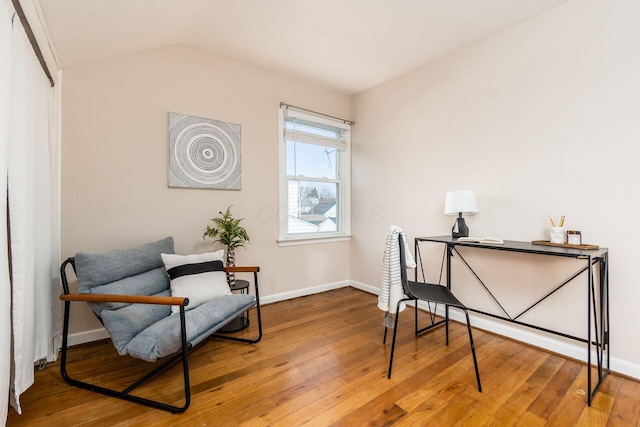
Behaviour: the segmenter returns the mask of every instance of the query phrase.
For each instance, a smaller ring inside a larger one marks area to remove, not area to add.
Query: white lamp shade
[[[444,211],[445,215],[457,215],[460,213],[469,215],[478,214],[478,209],[475,197],[473,191],[465,190],[458,190],[455,191],[446,192],[445,207]]]

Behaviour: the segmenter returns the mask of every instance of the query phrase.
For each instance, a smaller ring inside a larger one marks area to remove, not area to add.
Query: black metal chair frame
[[[413,301],[415,306],[414,308],[415,318],[415,337],[444,324],[446,328],[446,345],[449,345],[448,323],[449,321],[448,311],[450,307],[456,308],[462,310],[465,314],[472,355],[475,369],[478,390],[482,393],[482,388],[470,321],[467,307],[460,302],[447,287],[437,284],[433,284],[418,282],[412,282],[408,281],[406,268],[406,257],[404,249],[404,238],[400,233],[398,241],[400,257],[401,279],[403,290],[406,297],[398,301],[396,311],[388,373],[389,380],[391,377],[399,319],[400,309],[402,303]],[[438,303],[445,304],[446,318],[435,322],[433,311],[430,317],[431,323],[423,328],[419,328],[418,315],[418,300],[422,300],[435,303],[437,308]],[[411,290],[413,286],[417,292],[417,289],[439,291],[428,297],[415,295]],[[386,343],[387,333],[387,327],[385,324],[383,343]],[[437,289],[428,287],[439,287]]]
[[[60,370],[63,379],[71,385],[98,393],[174,413],[182,413],[188,409],[191,399],[188,362],[188,356],[193,347],[187,342],[186,333],[185,308],[188,304],[188,298],[174,297],[119,295],[74,294],[70,293],[66,272],[66,268],[71,265],[75,273],[75,258],[71,257],[63,262],[60,269],[63,293],[60,298],[64,303],[63,337],[62,341]],[[67,371],[67,360],[70,305],[71,301],[98,302],[118,302],[147,304],[178,305],[181,327],[181,349],[172,355],[166,357],[162,364],[143,376],[121,391],[115,390],[78,380],[71,377]],[[177,406],[133,395],[130,393],[135,389],[182,359],[182,367],[184,383],[184,406]],[[243,338],[212,333],[209,338],[216,338],[251,344],[259,342],[262,337],[262,329],[258,283],[258,277],[259,267],[226,267],[224,271],[240,273],[253,273],[256,302],[256,312],[258,324],[258,336],[254,338]]]

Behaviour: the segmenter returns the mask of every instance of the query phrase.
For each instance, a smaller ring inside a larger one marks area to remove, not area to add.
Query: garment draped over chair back
[[[395,314],[398,301],[404,297],[402,281],[400,255],[400,251],[398,243],[399,236],[401,236],[404,243],[404,250],[407,268],[415,268],[416,264],[410,250],[403,230],[399,227],[392,225],[388,231],[385,242],[380,290],[378,298],[378,308],[391,314]],[[403,302],[400,307],[401,312],[406,306]]]

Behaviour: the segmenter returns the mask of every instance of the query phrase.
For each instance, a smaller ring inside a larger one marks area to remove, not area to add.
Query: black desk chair
[[[448,315],[445,320],[435,322],[432,316],[431,324],[421,329],[418,329],[418,300],[444,304],[447,308],[452,307],[460,309],[465,313],[472,354],[475,368],[478,390],[482,391],[481,383],[469,317],[467,308],[455,296],[447,287],[440,285],[409,281],[407,278],[406,263],[406,256],[404,250],[404,246],[403,236],[399,234],[399,246],[401,273],[401,278],[403,290],[406,297],[398,301],[396,313],[389,366],[388,371],[388,378],[391,378],[392,368],[401,303],[408,301],[414,301],[415,307],[415,334],[416,336],[441,324],[446,323],[447,332],[446,337],[446,345],[448,345]],[[387,328],[385,325],[385,329],[383,342],[386,343]]]

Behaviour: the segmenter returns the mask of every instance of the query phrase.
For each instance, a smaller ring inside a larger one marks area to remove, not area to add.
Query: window
[[[350,123],[318,114],[314,114],[282,104],[280,127],[281,131],[280,200],[282,208],[280,219],[280,244],[313,242],[317,239],[346,238],[350,232]]]

